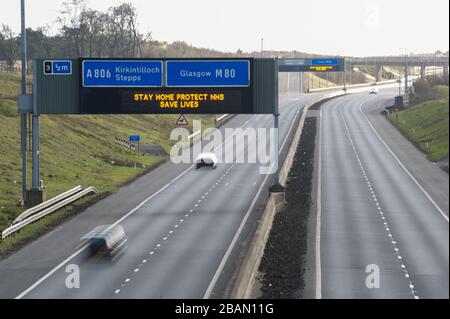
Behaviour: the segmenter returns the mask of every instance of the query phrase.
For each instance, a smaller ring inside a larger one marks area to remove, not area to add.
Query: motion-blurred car
[[[82,245],[86,245],[89,252],[90,256],[94,256],[107,257],[114,258],[120,255],[127,247],[127,237],[122,226],[120,225],[100,225],[95,228],[80,239]]]
[[[378,88],[374,87],[373,87],[369,89],[369,94],[378,94]]]
[[[197,157],[195,161],[196,167],[196,169],[198,169],[203,166],[210,166],[214,169],[216,168],[218,160],[215,154],[213,153],[208,152],[206,153],[200,153]]]

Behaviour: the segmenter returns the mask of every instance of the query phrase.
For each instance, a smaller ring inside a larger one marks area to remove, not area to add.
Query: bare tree
[[[139,32],[137,28],[137,16],[136,9],[129,3],[125,3],[118,6],[109,8],[105,23],[105,39],[108,45],[110,56],[136,56],[142,52],[142,48],[141,45],[143,41],[143,37]]]
[[[84,56],[84,38],[85,34],[83,29],[82,12],[86,10],[86,5],[85,0],[69,0],[64,2],[62,6],[63,8],[60,12],[61,15],[57,18],[57,22],[61,27],[61,32],[66,42],[67,56]]]
[[[6,61],[9,70],[12,71],[18,57],[19,51],[19,44],[18,46],[19,38],[8,25],[2,24],[0,30],[0,40],[1,45],[0,50],[0,59]]]
[[[102,17],[102,13],[92,9],[83,10],[80,14],[80,30],[83,34],[82,38],[86,41],[87,55],[90,57],[96,56],[101,57],[104,50],[103,50],[102,46],[104,41],[102,36],[104,29],[103,21]]]

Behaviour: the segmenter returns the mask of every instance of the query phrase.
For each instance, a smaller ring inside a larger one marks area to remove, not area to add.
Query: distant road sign
[[[279,67],[279,72],[340,72],[344,71],[345,60],[342,58],[285,58],[281,58],[278,63]]]
[[[166,62],[166,83],[168,87],[248,87],[250,84],[250,60],[170,60]]]
[[[70,60],[46,60],[42,62],[44,66],[43,70],[45,75],[71,75],[72,73],[72,61]]]
[[[319,58],[321,59],[316,58],[312,58],[314,59],[311,59],[311,65],[316,66],[325,66],[338,65],[338,59],[336,58],[331,58],[325,59]]]
[[[130,135],[129,137],[129,141],[132,142],[140,142],[140,136],[138,135]]]
[[[296,58],[289,58],[285,59],[280,59],[279,61],[279,65],[309,65],[310,63],[310,59]]]
[[[187,119],[185,115],[181,114],[177,121],[176,125],[183,126],[188,125],[188,123]]]
[[[163,62],[156,60],[82,60],[82,86],[85,87],[160,87],[163,85]]]

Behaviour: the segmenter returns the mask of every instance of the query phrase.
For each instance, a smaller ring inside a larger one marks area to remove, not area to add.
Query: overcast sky
[[[351,55],[355,56],[414,53],[431,52],[438,50],[447,51],[449,47],[449,0],[279,0],[152,0],[128,0],[138,9],[140,31],[144,33],[151,31],[154,39],[168,41],[182,40],[196,46],[211,48],[223,51],[256,51],[260,50],[260,39],[264,37],[264,48],[268,50],[295,50],[309,53]],[[62,0],[26,0],[27,10],[27,25],[34,28],[48,24],[56,31],[57,27],[55,21],[61,8]],[[0,24],[8,24],[18,31],[20,26],[20,0],[1,0]],[[95,9],[104,10],[111,6],[124,2],[117,0],[87,0],[88,6]]]

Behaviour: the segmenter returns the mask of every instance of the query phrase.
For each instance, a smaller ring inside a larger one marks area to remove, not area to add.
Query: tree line
[[[85,0],[69,0],[63,3],[59,16],[55,22],[59,28],[56,34],[50,34],[50,28],[46,26],[35,29],[27,28],[27,55],[29,64],[35,58],[44,58],[48,57],[55,58],[106,57],[162,57],[175,56],[179,57],[188,56],[227,56],[233,54],[207,49],[197,48],[180,41],[169,43],[153,40],[150,32],[144,34],[140,32],[138,28],[136,8],[130,3],[125,3],[111,7],[105,12],[88,8]],[[0,61],[4,61],[9,68],[13,68],[20,57],[20,46],[21,36],[13,31],[10,26],[3,24],[0,28]]]

